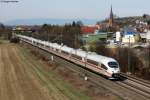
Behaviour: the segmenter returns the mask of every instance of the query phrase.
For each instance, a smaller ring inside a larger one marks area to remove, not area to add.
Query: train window
[[[34,44],[37,44],[35,43],[37,42],[33,41]]]
[[[108,66],[112,68],[118,68],[118,64],[115,62],[108,62]]]
[[[72,54],[72,57],[82,60],[82,57]]]
[[[46,48],[48,48],[50,47],[46,45]]]
[[[87,62],[95,65],[98,66],[98,62],[91,60],[87,59]]]
[[[105,65],[101,64],[101,68],[105,69],[106,71],[108,69]]]
[[[44,47],[44,45],[40,43],[39,45],[42,47],[43,45]]]
[[[60,49],[56,49],[57,53],[59,50]]]
[[[61,53],[68,55],[70,54],[64,51],[61,51]]]

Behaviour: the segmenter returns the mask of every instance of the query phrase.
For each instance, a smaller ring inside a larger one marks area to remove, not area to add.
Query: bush
[[[10,41],[10,42],[15,43],[19,43],[20,39],[19,41],[19,38],[13,37],[15,38],[11,38]]]

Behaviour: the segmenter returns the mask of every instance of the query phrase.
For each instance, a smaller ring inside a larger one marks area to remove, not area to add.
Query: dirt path
[[[56,77],[55,74],[48,73],[46,72],[42,69],[42,65],[40,64],[35,60],[27,56],[20,51],[17,46],[13,44],[6,43],[4,44],[0,44],[0,100],[85,100],[90,99],[84,95],[81,94],[71,88],[65,83],[63,83],[63,81]]]

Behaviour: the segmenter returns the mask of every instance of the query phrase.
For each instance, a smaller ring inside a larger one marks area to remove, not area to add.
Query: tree
[[[0,24],[0,36],[1,36],[6,39],[10,39],[12,35],[12,28],[10,27],[5,26],[4,24]]]
[[[82,21],[77,21],[76,25],[77,23],[77,26],[83,26],[84,25]]]
[[[75,21],[73,21],[72,24],[73,27],[77,26],[76,25]]]
[[[147,14],[143,14],[143,18],[145,19],[150,15]]]
[[[150,20],[149,21],[148,19],[147,24],[150,25]]]
[[[0,23],[0,29],[5,29],[5,28],[4,24]]]

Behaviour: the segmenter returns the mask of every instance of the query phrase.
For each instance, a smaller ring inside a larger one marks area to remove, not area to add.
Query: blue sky
[[[56,18],[71,19],[83,18],[90,19],[104,19],[109,16],[110,9],[111,3],[113,7],[113,12],[118,16],[122,17],[123,16],[134,16],[141,15],[144,13],[150,14],[150,0],[19,0],[19,3],[15,4],[16,3],[7,3],[9,4],[1,3],[0,6],[0,22],[3,22],[16,19],[21,19],[48,18],[53,18],[58,19]]]

